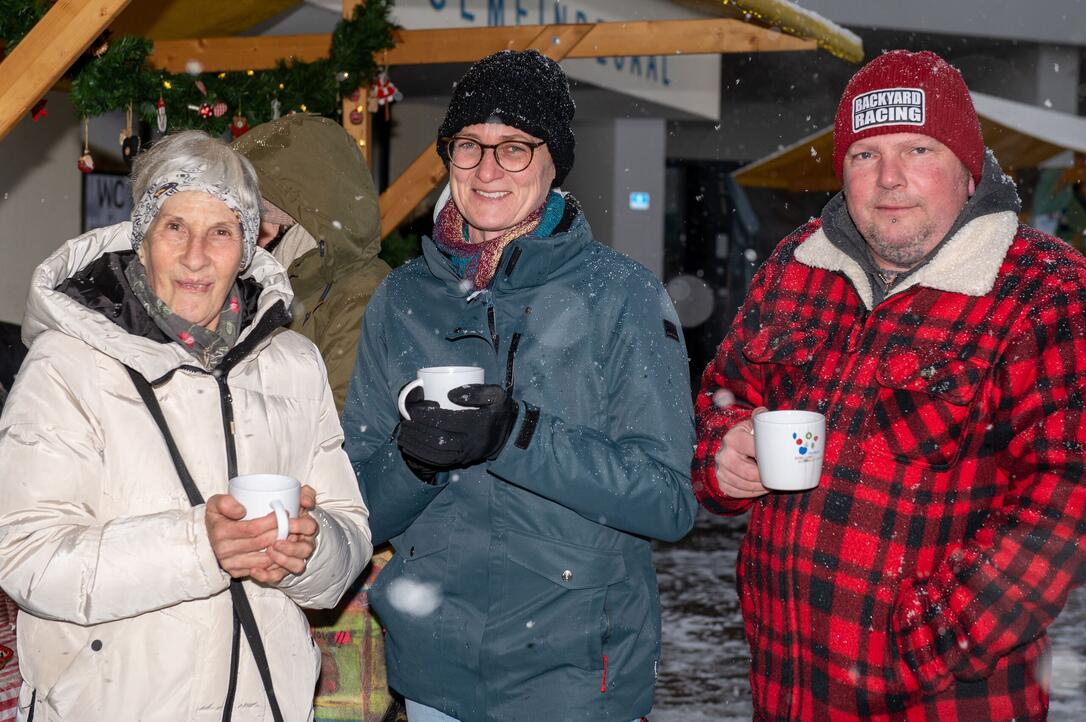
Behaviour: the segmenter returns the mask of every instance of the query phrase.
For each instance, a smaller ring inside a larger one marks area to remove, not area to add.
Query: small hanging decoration
[[[278,120],[281,116],[281,103],[277,97],[272,99],[271,104],[271,116],[273,120]]]
[[[48,101],[44,98],[42,98],[32,107],[30,112],[33,121],[37,121],[47,115],[46,105]]]
[[[200,105],[188,104],[188,109],[198,113],[201,118],[206,119],[212,117],[213,113],[213,110],[211,105],[207,103],[203,103]]]
[[[165,133],[167,126],[167,122],[166,107],[163,99],[160,94],[160,97],[156,105],[156,109],[157,127],[160,133]]]
[[[112,33],[107,28],[92,44],[92,55],[96,58],[100,58],[109,50],[109,39]]]
[[[362,106],[359,105],[349,112],[349,118],[352,124],[357,125],[361,125],[365,119]]]
[[[130,164],[139,152],[140,148],[140,140],[138,135],[134,133],[132,122],[132,104],[130,103],[126,110],[126,126],[120,137],[120,143],[122,151],[122,156],[126,164]]]
[[[197,112],[202,119],[210,119],[213,115],[220,116],[227,110],[224,103],[222,113],[215,113],[215,110],[211,104],[206,101],[197,106],[192,104],[187,105],[189,109]],[[207,90],[205,85],[202,80],[197,79],[193,83],[202,96],[207,96]]]
[[[213,114],[215,118],[221,117],[228,111],[228,107],[226,103],[220,100],[214,103],[212,107]]]
[[[77,162],[77,166],[80,171],[84,173],[90,173],[94,171],[95,166],[93,158],[90,152],[89,143],[89,119],[84,117],[83,128],[83,151]]]
[[[230,128],[231,133],[233,138],[236,139],[248,132],[250,128],[244,115],[239,112],[233,116],[232,122]]]
[[[389,117],[389,113],[391,102],[403,100],[403,95],[391,80],[388,74],[387,68],[382,68],[378,76],[370,90],[370,96],[378,105],[384,107],[386,121]]]

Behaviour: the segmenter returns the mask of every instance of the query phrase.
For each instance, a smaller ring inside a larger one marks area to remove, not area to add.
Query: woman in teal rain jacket
[[[386,630],[389,685],[405,696],[411,722],[628,722],[651,711],[660,644],[660,609],[649,539],[678,540],[692,527],[696,506],[688,478],[694,436],[686,352],[675,310],[658,280],[647,269],[595,241],[574,197],[555,190],[574,161],[573,101],[559,65],[535,52],[502,51],[475,64],[458,83],[436,146],[450,167],[450,198],[439,205],[433,239],[423,240],[423,257],[393,272],[369,302],[344,418],[347,449],[369,508],[375,543],[390,538],[397,552],[369,594]],[[442,410],[416,390],[406,398],[410,419],[400,418],[396,398],[420,368],[443,365],[480,366],[486,382],[453,389],[448,398],[470,410]]]

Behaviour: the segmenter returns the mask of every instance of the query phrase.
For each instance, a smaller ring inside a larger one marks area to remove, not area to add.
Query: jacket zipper
[[[505,388],[510,390],[513,386],[514,380],[514,360],[521,336],[521,333],[517,332],[512,336],[507,355],[505,382]]]
[[[515,358],[520,341],[523,335],[521,331],[517,331],[511,336],[506,362],[505,385],[505,389],[512,389],[515,381],[514,366]],[[528,316],[532,315],[532,308],[529,306],[524,308],[524,314],[518,328],[524,328]]]
[[[492,343],[496,354],[499,352],[499,336],[496,327],[496,315],[494,307],[492,304],[488,304],[487,309],[487,321]]]
[[[228,385],[227,372],[214,374],[219,391],[227,459],[228,471],[228,479],[237,476],[237,458],[235,438],[235,422],[232,401],[232,394]]]

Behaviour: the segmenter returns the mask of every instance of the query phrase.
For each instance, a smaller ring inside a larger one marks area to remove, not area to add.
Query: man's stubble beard
[[[889,241],[883,237],[876,224],[872,223],[866,228],[861,230],[862,235],[876,255],[880,258],[902,268],[909,269],[925,257],[930,250],[929,242],[934,231],[934,223],[930,220],[918,228],[911,236],[903,240]]]

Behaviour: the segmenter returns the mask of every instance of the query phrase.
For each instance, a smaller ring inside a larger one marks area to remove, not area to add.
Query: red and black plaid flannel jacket
[[[738,561],[738,589],[751,655],[751,682],[757,720],[923,720],[943,722],[1045,719],[1047,708],[1047,628],[1086,573],[1086,260],[1063,242],[1022,225],[1007,211],[974,219],[887,299],[870,309],[871,289],[858,265],[831,244],[816,219],[786,238],[758,272],[747,300],[703,377],[697,404],[698,440],[693,469],[694,490],[705,508],[724,515],[752,511]],[[813,491],[738,500],[723,495],[714,479],[714,459],[724,433],[759,406],[817,410],[827,415],[827,441],[820,485]]]

